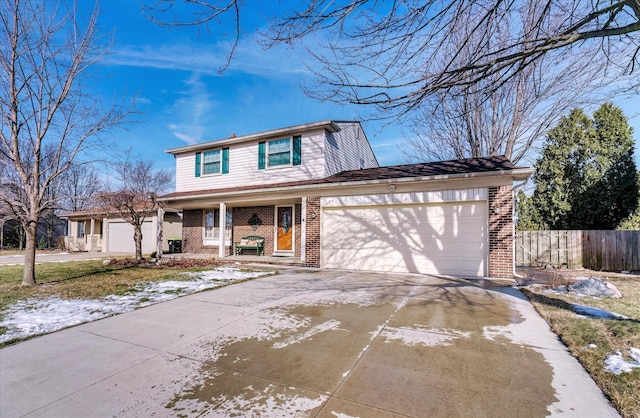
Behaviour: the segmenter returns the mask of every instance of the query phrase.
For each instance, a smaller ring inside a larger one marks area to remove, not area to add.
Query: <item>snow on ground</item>
[[[570,307],[575,313],[592,318],[603,319],[609,319],[626,320],[631,319],[624,315],[593,307],[581,305],[574,304]]]
[[[19,301],[5,309],[1,314],[0,328],[6,328],[5,334],[0,335],[0,342],[5,342],[17,338],[24,338],[48,333],[79,324],[93,321],[110,316],[197,292],[222,286],[237,281],[272,274],[268,272],[249,272],[234,268],[218,268],[214,270],[195,273],[184,273],[192,278],[188,280],[141,283],[135,286],[135,290],[125,295],[112,295],[99,299],[64,299],[54,296],[43,299],[33,298]]]
[[[634,368],[640,368],[640,349],[634,348],[629,348],[628,352],[630,357],[634,360],[628,362],[624,357],[620,351],[616,351],[616,354],[609,355],[605,360],[605,371],[619,375],[625,372],[632,372]]]

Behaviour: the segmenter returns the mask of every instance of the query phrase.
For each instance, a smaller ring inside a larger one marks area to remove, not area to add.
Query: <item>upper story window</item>
[[[268,156],[267,161],[269,167],[283,165],[291,165],[291,138],[283,139],[268,141],[267,154]]]
[[[207,151],[203,153],[202,162],[202,175],[215,174],[219,174],[221,171],[221,150],[215,150],[213,151]]]
[[[202,175],[227,174],[229,171],[229,148],[223,148],[221,149],[212,150],[201,152],[197,152],[195,155],[195,177],[199,177]]]
[[[264,169],[270,167],[300,165],[302,153],[301,146],[301,136],[295,136],[291,138],[278,139],[262,142],[259,143],[258,164],[258,169]]]

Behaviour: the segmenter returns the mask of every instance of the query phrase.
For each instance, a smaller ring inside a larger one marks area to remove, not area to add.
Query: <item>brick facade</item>
[[[256,235],[265,237],[265,255],[272,255],[275,249],[274,237],[275,206],[265,206],[245,207],[227,208],[232,214],[232,243],[239,241],[243,236]],[[209,246],[203,245],[203,210],[185,210],[183,224],[183,251],[191,253],[203,253],[218,254],[218,246]],[[295,236],[294,255],[299,258],[301,254],[300,248],[302,235],[301,221],[302,217],[301,204],[295,204],[294,229]],[[254,214],[263,222],[254,229],[248,222]],[[231,254],[233,245],[227,246],[226,254]]]
[[[512,186],[507,186],[492,187],[488,188],[489,196],[489,276],[494,277],[513,278],[513,209]]]
[[[202,237],[203,215],[202,210],[184,210],[183,214],[182,245],[182,252],[195,253],[202,251]]]
[[[320,204],[320,197],[308,197],[306,207],[306,235],[305,258],[305,266],[319,268],[320,266],[320,219],[321,215]]]
[[[238,207],[232,209],[232,216],[233,230],[232,235],[234,243],[238,241],[244,236],[255,235],[265,237],[265,255],[273,254],[274,246],[273,238],[274,234],[274,206],[256,206],[254,207]],[[263,222],[254,229],[248,222],[254,213]]]

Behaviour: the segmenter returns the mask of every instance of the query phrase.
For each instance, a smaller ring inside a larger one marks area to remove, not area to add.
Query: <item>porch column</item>
[[[226,222],[226,204],[220,202],[219,213],[219,250],[218,257],[223,259],[226,255],[225,250],[226,247],[225,244]]]
[[[92,217],[90,221],[90,233],[89,235],[85,234],[85,241],[87,244],[89,248],[88,247],[89,252],[94,250],[93,246],[93,242],[95,225],[95,219]]]
[[[157,232],[156,241],[156,258],[162,258],[163,238],[163,227],[164,215],[165,211],[163,207],[159,206],[157,212],[157,229],[156,234]]]

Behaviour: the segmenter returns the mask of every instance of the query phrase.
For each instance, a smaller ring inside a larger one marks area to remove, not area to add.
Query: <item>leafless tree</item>
[[[411,117],[410,129],[414,134],[408,136],[408,146],[402,150],[408,160],[424,161],[502,155],[517,163],[526,156],[530,150],[536,150],[548,129],[555,124],[568,108],[588,105],[599,99],[598,92],[607,91],[608,83],[603,84],[599,75],[604,69],[601,62],[587,62],[576,60],[559,64],[548,56],[542,56],[515,74],[508,83],[497,85],[499,75],[493,74],[469,86],[455,86],[446,91],[437,91],[430,98],[423,101]],[[523,9],[520,17],[519,26],[526,28],[534,26],[529,10],[536,7],[537,0],[528,0],[529,6]],[[442,61],[449,62],[451,54],[457,54],[461,62],[467,62],[474,51],[457,48],[452,51],[443,50]],[[461,43],[473,36],[469,27],[463,26],[450,33],[450,38]],[[496,43],[508,43],[511,29],[506,23],[493,35]]]
[[[93,205],[94,199],[98,192],[104,188],[103,182],[94,164],[82,163],[79,162],[72,164],[62,177],[61,182],[61,189],[62,199],[61,206],[63,210],[72,212],[90,209]]]
[[[100,98],[89,94],[88,83],[92,66],[98,62],[105,53],[105,45],[100,45],[96,30],[97,6],[86,22],[80,19],[75,9],[63,9],[60,3],[43,0],[0,0],[0,115],[2,119],[0,133],[0,163],[7,164],[10,174],[4,187],[13,193],[0,193],[0,199],[18,219],[26,233],[26,247],[23,279],[22,284],[28,286],[35,284],[35,258],[37,225],[44,210],[52,206],[48,190],[78,157],[99,146],[98,135],[122,122],[131,110],[118,105],[104,110]]]
[[[517,75],[545,56],[562,67],[563,63],[579,61],[607,62],[600,76],[615,83],[623,77],[636,74],[640,55],[640,0],[548,0],[539,2],[468,0],[451,1],[427,0],[306,0],[281,3],[284,9],[277,13],[261,37],[264,46],[289,45],[303,40],[313,34],[321,34],[326,41],[324,49],[314,45],[312,53],[321,66],[316,71],[318,86],[307,91],[313,96],[326,100],[368,105],[375,109],[378,117],[402,117],[439,93],[445,92],[449,96],[476,89],[480,81],[487,81],[482,85],[485,95],[516,79]],[[227,19],[233,21],[237,36],[242,34],[240,20],[243,7],[252,7],[249,1],[236,0],[145,0],[146,12],[154,19],[170,25],[207,24]],[[626,87],[639,87],[638,76],[626,78]],[[467,35],[461,39],[449,36],[463,27],[468,28]],[[527,13],[532,24],[524,27],[519,20],[523,13]],[[503,27],[509,27],[508,37],[496,42],[496,34],[504,34]],[[463,59],[459,59],[464,51],[472,52]],[[446,60],[442,59],[444,51],[450,52]],[[232,45],[231,57],[237,42]],[[191,7],[185,12],[184,4]]]
[[[138,159],[133,160],[128,159],[117,165],[116,174],[116,179],[119,183],[119,188],[111,192],[99,194],[97,199],[105,209],[114,210],[127,222],[134,227],[134,237],[137,261],[142,260],[142,225],[146,218],[157,213],[160,203],[157,199],[158,195],[168,190],[172,184],[172,174],[166,170],[155,170],[152,162]]]

